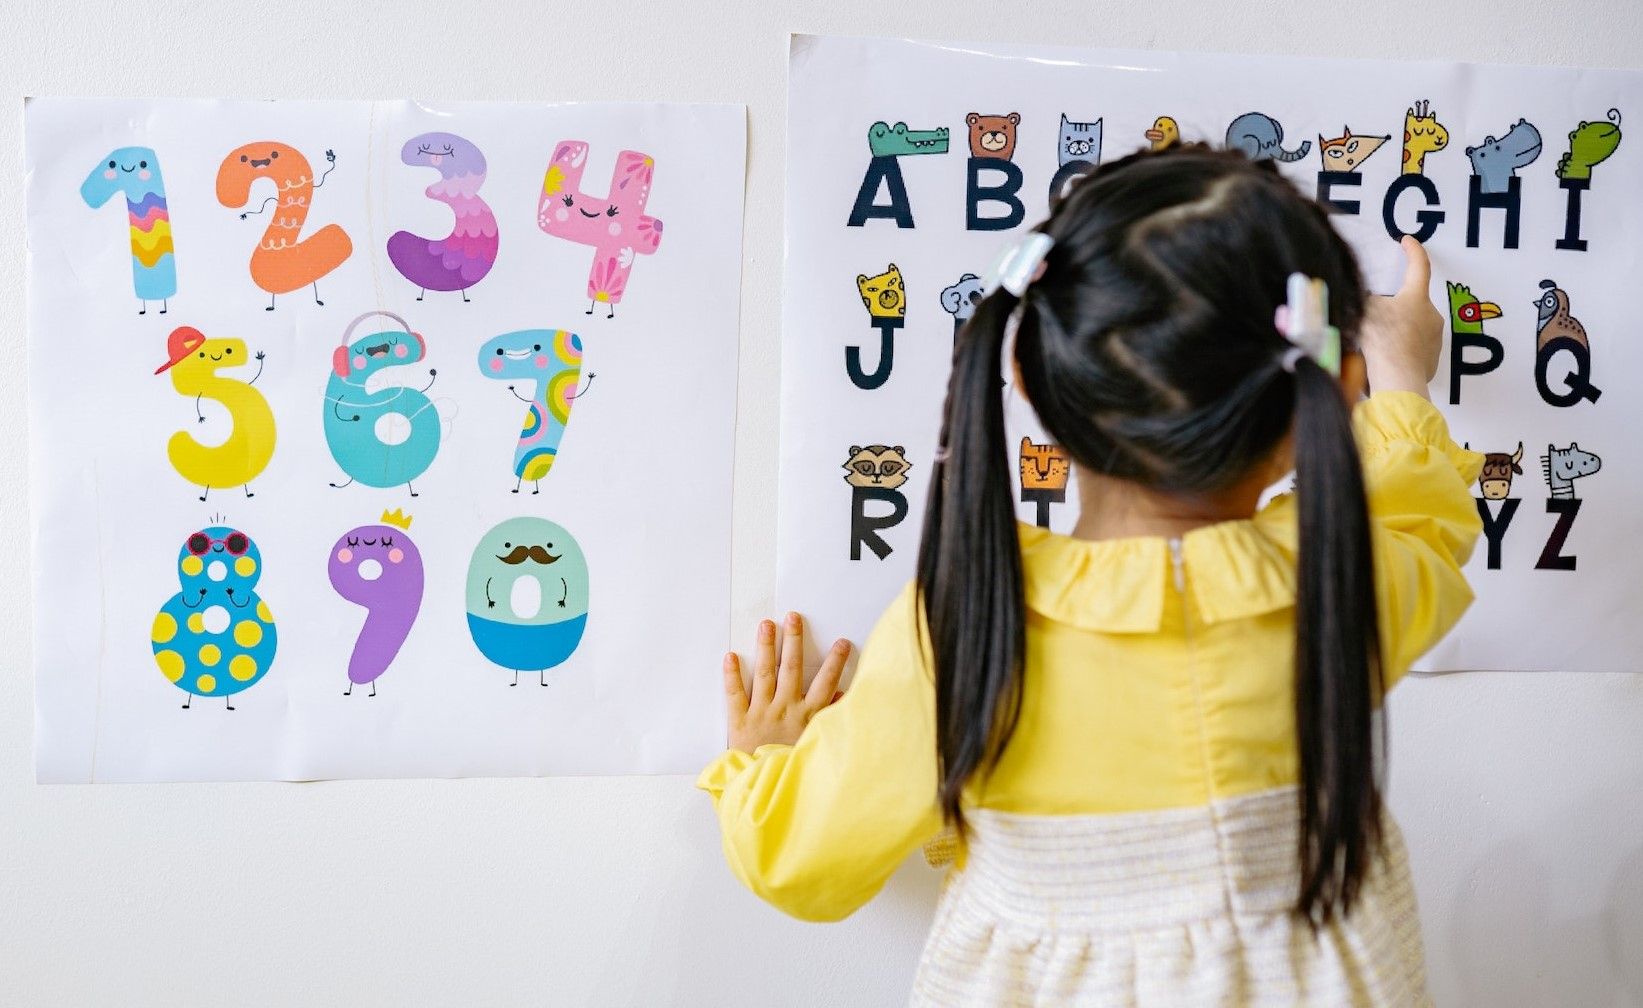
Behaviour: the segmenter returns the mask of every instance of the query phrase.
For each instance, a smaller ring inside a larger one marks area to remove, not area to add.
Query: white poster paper
[[[727,643],[730,513],[745,126],[742,106],[685,105],[32,99],[26,110],[38,779],[55,782],[692,772],[719,748],[719,698],[680,669],[714,669]]]
[[[1434,259],[1433,299],[1451,319],[1449,349],[1432,389],[1456,436],[1491,457],[1475,493],[1490,530],[1467,569],[1479,600],[1455,632],[1425,659],[1425,669],[1635,670],[1643,642],[1643,584],[1629,555],[1642,530],[1643,442],[1627,433],[1643,425],[1643,342],[1633,337],[1633,294],[1643,267],[1643,144],[1624,137],[1643,110],[1643,74],[1636,72],[1078,49],[796,36],[791,45],[778,601],[813,618],[819,637],[861,637],[912,573],[955,329],[998,250],[1046,215],[1050,193],[1094,164],[1177,139],[1238,146],[1272,160],[1305,191],[1337,203],[1339,228],[1359,252],[1372,290],[1392,292],[1403,268],[1393,234],[1417,233]],[[1020,519],[1068,531],[1078,503],[1028,405],[1009,390],[1010,448],[1022,465]]]

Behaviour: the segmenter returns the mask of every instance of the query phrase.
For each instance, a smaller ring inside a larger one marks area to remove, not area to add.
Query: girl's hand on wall
[[[807,691],[803,689],[804,628],[802,618],[795,612],[786,616],[779,664],[777,654],[777,626],[772,620],[763,620],[758,627],[751,691],[744,685],[740,658],[734,653],[727,654],[722,668],[727,702],[728,746],[750,753],[764,744],[794,744],[812,717],[839,697],[837,687],[852,646],[842,638],[833,644]]]
[[[1444,317],[1432,303],[1429,290],[1431,275],[1430,262],[1423,244],[1406,235],[1400,242],[1406,258],[1406,270],[1400,290],[1394,296],[1371,298],[1359,341],[1367,369],[1370,391],[1404,390],[1427,396],[1427,386],[1436,373],[1443,341]]]

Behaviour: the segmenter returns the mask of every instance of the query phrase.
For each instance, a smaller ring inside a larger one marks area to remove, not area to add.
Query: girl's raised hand
[[[1395,295],[1370,299],[1359,339],[1371,391],[1400,390],[1427,396],[1427,387],[1436,372],[1442,346],[1444,319],[1432,302],[1430,294],[1431,265],[1424,246],[1410,235],[1400,241],[1406,258],[1406,270],[1401,287]]]
[[[789,613],[784,621],[783,640],[778,663],[776,623],[766,619],[758,625],[751,690],[744,685],[740,658],[734,653],[727,654],[722,667],[727,703],[728,746],[750,753],[764,744],[794,744],[813,715],[837,699],[838,684],[851,649],[850,642],[840,639],[833,644],[807,691],[803,683],[804,626],[798,613]]]

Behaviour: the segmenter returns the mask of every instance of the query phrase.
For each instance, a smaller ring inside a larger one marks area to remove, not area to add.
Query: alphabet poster
[[[1271,160],[1303,190],[1333,204],[1338,227],[1359,252],[1371,290],[1391,294],[1403,271],[1396,239],[1409,232],[1425,243],[1434,264],[1433,300],[1448,318],[1447,350],[1431,392],[1457,437],[1488,457],[1474,495],[1487,531],[1466,571],[1478,600],[1458,628],[1425,659],[1424,669],[1635,671],[1643,643],[1643,581],[1633,556],[1643,528],[1643,340],[1636,339],[1636,294],[1643,266],[1643,135],[1643,72],[1359,61],[794,36],[790,61],[778,604],[810,615],[820,638],[861,637],[912,575],[955,332],[972,311],[988,268],[1002,248],[1047,215],[1050,197],[1093,166],[1143,148],[1200,140]],[[1018,464],[1019,519],[1067,532],[1077,516],[1067,457],[1045,436],[1014,386],[1006,388],[1010,457]]]
[[[728,644],[730,513],[746,116],[741,106],[300,101],[46,100],[25,107],[38,779],[51,782],[692,772],[721,745],[718,697],[704,685]]]

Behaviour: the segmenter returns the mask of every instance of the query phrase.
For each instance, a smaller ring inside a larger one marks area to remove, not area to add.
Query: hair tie
[[[1046,257],[1054,244],[1054,239],[1042,231],[1030,231],[1011,244],[1002,249],[983,282],[983,294],[990,294],[1001,287],[1020,299],[1030,284],[1042,276]]]
[[[1287,284],[1287,302],[1276,310],[1274,320],[1276,328],[1291,345],[1281,356],[1280,363],[1284,370],[1293,373],[1301,355],[1309,357],[1333,376],[1339,377],[1341,365],[1341,343],[1339,330],[1328,323],[1328,291],[1325,282],[1298,272],[1290,274]]]

